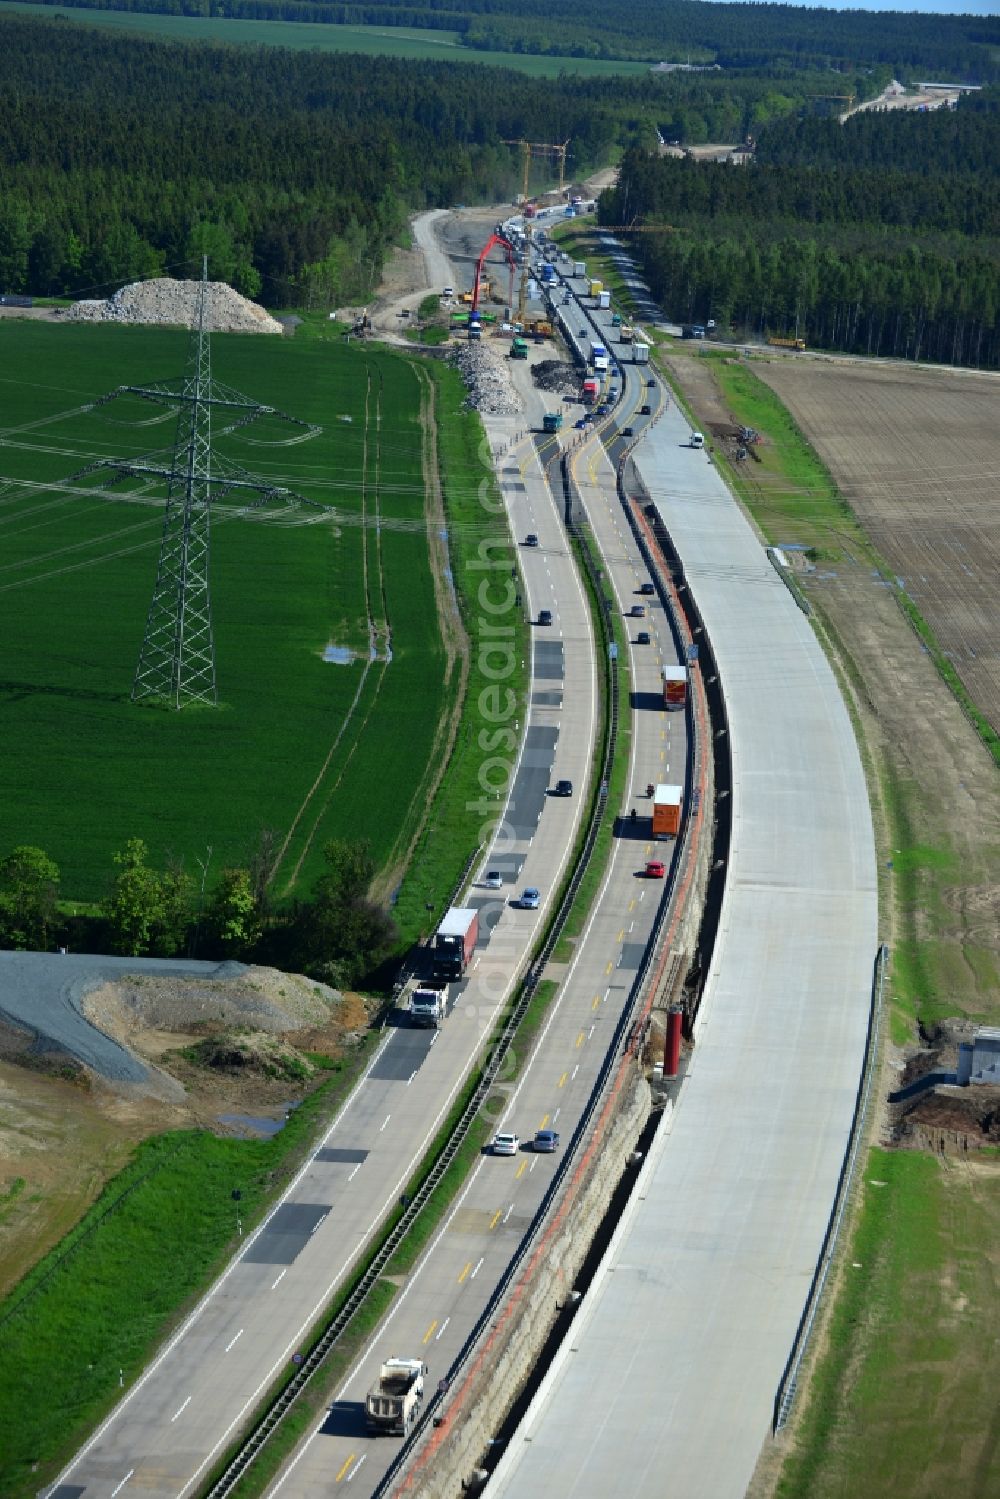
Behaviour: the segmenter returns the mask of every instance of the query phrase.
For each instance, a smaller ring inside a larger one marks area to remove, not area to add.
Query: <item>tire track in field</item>
[[[362,539],[362,572],[369,650],[355,695],[314,781],[295,815],[273,865],[268,883],[275,879],[301,821],[306,816],[326,777],[335,754],[355,716],[371,667],[377,659],[379,629],[373,611],[371,572],[368,555],[370,531],[374,525],[379,598],[387,649],[372,699],[357,729],[355,740],[313,820],[302,849],[285,884],[283,894],[290,894],[300,875],[303,864],[310,851],[320,825],[354,755],[379,696],[388,662],[388,619],[384,578],[381,561],[381,519],[380,496],[382,401],[383,385],[381,370],[377,370],[378,388],[374,404],[374,439],[372,443],[372,375],[370,365],[367,372],[363,433],[360,520]],[[369,467],[375,471],[369,496]],[[374,461],[369,457],[373,447]]]

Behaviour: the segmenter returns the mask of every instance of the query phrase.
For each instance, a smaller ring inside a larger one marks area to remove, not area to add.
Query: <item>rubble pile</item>
[[[163,279],[126,285],[105,301],[78,301],[63,314],[67,320],[192,326],[196,318],[200,282]],[[206,328],[210,331],[282,334],[282,326],[261,307],[238,293],[225,283],[209,282],[206,289]]]
[[[502,357],[486,343],[474,341],[460,344],[450,357],[459,370],[469,390],[467,405],[488,415],[518,415],[523,409],[523,404],[512,384],[506,364]]]
[[[552,359],[539,362],[532,367],[532,377],[534,385],[541,390],[554,393],[578,394],[580,385],[580,377],[574,366],[564,361]]]

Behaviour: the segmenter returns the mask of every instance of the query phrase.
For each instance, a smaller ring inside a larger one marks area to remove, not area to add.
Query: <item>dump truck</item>
[[[632,343],[634,335],[634,331],[631,325],[623,323],[620,327],[619,332],[619,338],[622,343],[628,344]]]
[[[592,298],[597,298],[604,289],[603,283],[598,280],[591,280],[589,284],[589,293]]]
[[[652,834],[654,838],[663,839],[678,836],[680,824],[682,797],[682,787],[660,783],[654,787],[652,822]]]
[[[370,1433],[405,1436],[416,1416],[422,1399],[427,1366],[419,1359],[390,1357],[380,1367],[378,1378],[366,1396],[366,1425]]]
[[[669,709],[684,708],[686,703],[687,695],[687,668],[681,664],[662,667],[662,689],[664,706]]]
[[[511,357],[514,359],[528,359],[529,347],[527,341],[522,337],[516,335],[512,342],[511,351]]]
[[[777,347],[794,349],[799,351],[806,349],[806,343],[804,339],[793,337],[768,337],[768,344]]]
[[[563,423],[563,415],[561,411],[545,413],[543,419],[543,432],[548,433],[555,433],[561,430]]]
[[[421,983],[414,988],[410,996],[409,1011],[414,1024],[419,1027],[428,1028],[439,1028],[448,1013],[449,988],[446,982],[438,982],[433,984]]]
[[[435,979],[450,980],[462,978],[475,948],[479,932],[478,912],[475,908],[452,908],[446,914],[434,935],[432,955]]]

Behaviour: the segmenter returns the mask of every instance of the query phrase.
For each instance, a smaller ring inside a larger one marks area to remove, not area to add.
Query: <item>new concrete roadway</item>
[[[765,557],[763,547],[704,452],[691,448],[688,422],[673,408],[648,429],[636,448],[635,463],[671,534],[715,649],[726,698],[733,767],[733,838],[720,930],[699,1014],[695,1048],[669,1131],[661,1129],[623,1222],[563,1346],[486,1490],[492,1499],[604,1499],[611,1493],[626,1499],[740,1499],[753,1473],[834,1200],[862,1066],[877,938],[876,864],[866,787],[852,728],[830,667],[807,621]],[[643,374],[623,365],[628,397],[634,401]]]

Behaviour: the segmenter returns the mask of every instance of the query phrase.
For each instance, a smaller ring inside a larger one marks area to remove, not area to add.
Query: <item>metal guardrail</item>
[[[874,1079],[885,980],[889,957],[888,945],[882,943],[875,958],[865,1055],[848,1143],[829,1220],[815,1271],[789,1356],[775,1395],[771,1429],[776,1433],[786,1424],[796,1395],[798,1376],[811,1336],[836,1249],[846,1207],[854,1181]]]

